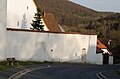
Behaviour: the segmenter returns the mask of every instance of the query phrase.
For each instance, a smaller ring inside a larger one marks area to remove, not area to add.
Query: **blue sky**
[[[120,12],[120,0],[69,0],[75,2],[82,5],[93,9],[99,11],[110,11],[113,12],[111,11],[116,12]]]

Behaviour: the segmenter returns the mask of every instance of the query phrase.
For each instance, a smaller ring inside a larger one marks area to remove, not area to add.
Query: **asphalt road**
[[[106,79],[120,79],[120,75],[117,75],[113,73],[113,71],[120,70],[120,65],[110,65],[112,66],[108,65],[101,66],[95,65],[79,64],[64,64],[66,63],[62,64],[57,63],[55,64],[45,64],[35,65],[23,67],[12,69],[0,72],[0,79],[101,79],[97,77],[99,76],[96,76],[96,73],[102,72],[103,75],[107,77]],[[9,78],[14,75],[15,75],[15,78]],[[17,73],[20,72],[20,74],[16,75],[15,74]],[[104,79],[106,78],[102,78]],[[21,72],[22,71],[24,72]]]
[[[108,71],[112,71],[115,70],[120,69],[120,66],[119,65],[107,66],[108,65],[104,66],[90,65],[71,64],[64,64],[60,65],[48,65],[47,69],[46,66],[44,69],[44,67],[33,71],[26,74],[25,74],[18,79],[99,79],[96,75],[96,73],[101,72],[101,71],[106,73],[105,74],[105,75],[109,75],[107,73]],[[111,76],[113,75],[109,76],[110,78],[107,79],[120,79],[120,75],[119,77],[111,77]],[[38,65],[37,67],[39,67]]]

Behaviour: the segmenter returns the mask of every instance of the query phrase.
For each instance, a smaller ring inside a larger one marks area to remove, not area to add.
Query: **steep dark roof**
[[[61,30],[53,14],[51,13],[44,13],[44,16],[42,17],[45,23],[49,30],[49,31],[56,32],[61,32]]]

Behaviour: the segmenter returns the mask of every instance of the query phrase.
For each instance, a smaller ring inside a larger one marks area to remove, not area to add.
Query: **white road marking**
[[[14,74],[10,77],[7,79],[18,79],[24,75],[28,73],[36,70],[45,69],[52,67],[56,67],[54,66],[52,66],[48,65],[50,66],[39,68],[40,67],[36,67],[25,69]]]
[[[100,79],[109,79],[103,75],[102,72],[98,72],[100,73],[96,73],[96,76]]]

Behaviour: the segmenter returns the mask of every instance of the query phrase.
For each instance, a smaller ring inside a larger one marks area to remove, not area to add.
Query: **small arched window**
[[[84,47],[82,50],[82,54],[85,54],[86,53],[86,49]]]

